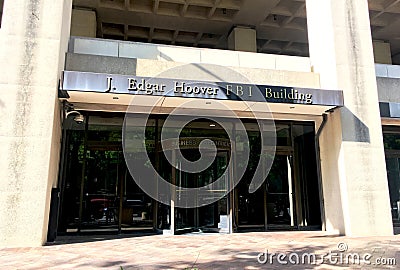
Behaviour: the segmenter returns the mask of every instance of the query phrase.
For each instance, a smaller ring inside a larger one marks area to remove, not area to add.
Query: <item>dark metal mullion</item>
[[[123,205],[124,193],[126,192],[125,188],[126,186],[127,176],[129,172],[128,169],[123,151],[123,144],[122,147],[122,151],[119,155],[118,158],[122,158],[122,159],[118,164],[117,171],[119,171],[121,166],[121,162],[123,164],[125,163],[124,167],[124,171],[120,173],[124,175],[118,175],[117,178],[119,189],[119,195],[118,220],[118,224],[117,229],[118,227],[118,233],[121,234],[122,232],[122,221]],[[126,126],[124,124],[122,127],[122,131],[124,135]],[[124,144],[124,142],[121,143]]]
[[[385,149],[385,157],[391,158],[392,157],[396,157],[400,156],[400,150],[389,149]]]
[[[292,196],[293,203],[294,227],[298,229],[297,210],[296,208],[297,204],[296,192],[295,184],[298,180],[296,176],[294,163],[295,163],[294,145],[293,126],[293,122],[290,122],[290,128],[289,135],[291,139],[291,153],[289,156],[289,163],[291,167],[291,172],[292,178],[291,176],[292,186],[292,194],[289,195]]]
[[[69,145],[69,138],[67,138],[67,134],[66,130],[64,126],[65,121],[62,125],[62,139],[60,155],[60,167],[58,185],[60,188],[60,201],[59,203],[57,219],[58,219],[62,218],[64,213],[63,208],[65,186],[66,184],[66,168],[69,157],[66,158],[66,155],[70,154],[68,150],[68,154],[65,150],[68,143]],[[57,226],[56,230],[58,231],[58,220],[57,221]]]
[[[123,205],[124,189],[126,181],[127,174],[128,172],[128,168],[125,167],[124,174],[124,176],[118,176],[118,173],[117,175],[119,182],[119,205],[118,210],[119,208],[118,215],[118,233],[121,233],[122,231],[122,217]],[[119,164],[118,166],[120,166]]]
[[[318,183],[319,194],[320,204],[321,222],[322,230],[326,230],[326,219],[325,208],[324,197],[323,188],[322,183],[323,185],[322,172],[321,163],[320,142],[320,136],[325,125],[328,120],[328,118],[327,114],[323,114],[322,117],[322,122],[317,130],[316,130],[314,143],[315,151],[315,155]]]
[[[84,190],[85,178],[86,170],[87,150],[87,145],[88,129],[89,115],[87,114],[85,115],[86,121],[85,120],[84,140],[84,149],[83,154],[84,152],[83,159],[82,169],[81,182],[80,192],[79,211],[79,215],[78,232],[82,231],[81,230],[82,221],[83,209],[83,200]]]
[[[159,121],[158,116],[155,120],[155,132],[154,130],[155,136],[154,140],[155,142],[155,146],[154,150],[155,156],[155,162],[156,172],[160,173],[160,162],[159,141],[160,141],[158,132],[159,130]],[[158,201],[152,198],[153,207],[153,228],[154,230],[158,230],[158,211],[159,205]],[[156,180],[157,186],[157,192],[158,190],[158,183]],[[158,175],[154,175],[155,178]],[[161,217],[162,221],[163,217]],[[158,191],[157,194],[159,194]]]
[[[238,230],[239,224],[239,215],[238,206],[239,208],[238,198],[239,194],[238,185],[235,186],[237,187],[234,187],[230,193],[231,193],[231,206],[230,212],[232,216],[230,219],[233,222],[230,225],[232,232]],[[233,182],[236,178],[237,169],[236,171],[237,162],[236,159],[236,127],[235,122],[232,121],[232,135],[234,139],[234,140],[231,144],[231,151],[232,158],[229,159],[232,161],[231,172],[231,177],[232,177],[229,181],[230,185],[233,185]]]

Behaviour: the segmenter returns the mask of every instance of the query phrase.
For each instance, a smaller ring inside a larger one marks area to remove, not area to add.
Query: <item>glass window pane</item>
[[[396,150],[400,150],[400,132],[399,134],[393,133],[384,133],[383,136],[384,143],[384,147],[385,149]]]

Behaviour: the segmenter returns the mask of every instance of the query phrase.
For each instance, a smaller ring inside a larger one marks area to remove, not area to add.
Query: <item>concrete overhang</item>
[[[281,119],[309,120],[326,112],[343,106],[343,93],[339,90],[305,89],[301,88],[274,86],[263,86],[257,85],[257,88],[263,89],[259,92],[265,93],[265,89],[270,89],[283,96],[283,89],[298,93],[310,93],[310,97],[315,98],[307,104],[306,101],[272,98],[271,102],[263,96],[256,97],[254,89],[251,95],[240,98],[231,91],[228,95],[220,89],[225,89],[226,84],[246,87],[246,84],[234,83],[217,83],[190,81],[191,85],[205,85],[212,87],[220,87],[218,95],[199,94],[195,97],[187,96],[171,96],[173,91],[161,93],[154,95],[141,94],[136,90],[134,95],[131,91],[126,91],[126,86],[122,84],[130,78],[135,78],[140,82],[141,77],[65,71],[61,85],[60,93],[64,96],[68,96],[67,100],[74,105],[74,110],[97,111],[139,113],[164,114],[176,113],[190,115],[212,114],[213,116],[232,117],[232,111],[240,118]],[[167,85],[173,81],[180,81],[169,79],[157,78],[154,82]]]

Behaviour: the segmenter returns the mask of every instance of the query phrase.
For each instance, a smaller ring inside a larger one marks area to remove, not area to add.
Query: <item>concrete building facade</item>
[[[254,230],[324,230],[350,236],[391,235],[400,223],[400,130],[399,126],[400,40],[396,31],[400,23],[400,2],[393,0],[372,1],[362,0],[276,0],[272,1],[226,0],[160,0],[152,1],[130,0],[78,0],[0,1],[0,61],[2,68],[0,75],[0,133],[1,147],[0,166],[2,174],[0,185],[0,246],[37,246],[56,239],[57,235],[112,232],[125,233],[148,230],[161,233],[176,234],[191,231],[209,231],[223,233]],[[177,125],[165,132],[181,129],[177,143],[184,157],[192,162],[204,155],[197,150],[206,138],[215,145],[204,151],[206,157],[213,151],[215,156],[209,167],[199,172],[184,172],[176,149],[163,148],[162,130],[167,129],[168,117],[180,109]],[[158,175],[179,188],[164,194],[160,183],[152,197],[145,186],[154,176],[149,173],[137,173],[141,167],[154,167]],[[210,203],[196,202],[196,207],[188,207],[188,190],[211,184],[217,178],[224,181],[222,186],[210,188],[202,198]],[[263,145],[264,138],[273,140],[274,147]],[[199,116],[185,124],[182,118]]]

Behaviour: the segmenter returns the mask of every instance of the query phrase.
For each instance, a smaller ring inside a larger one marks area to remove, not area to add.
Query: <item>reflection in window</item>
[[[277,124],[275,125],[276,129],[276,140],[277,146],[289,146],[291,145],[290,130],[290,126],[287,124]]]
[[[384,145],[385,149],[396,150],[400,150],[400,134],[390,133],[384,133],[383,138],[384,136]]]
[[[392,127],[384,126],[383,129],[383,139],[385,151],[386,162],[386,166],[388,182],[390,201],[391,209],[393,224],[395,226],[400,226],[400,210],[399,212],[400,204],[400,130],[396,127]]]
[[[393,157],[390,157],[386,158],[386,163],[388,180],[389,192],[391,208],[393,223],[396,227],[400,225],[400,214],[399,210],[400,202],[400,175],[399,158]]]

